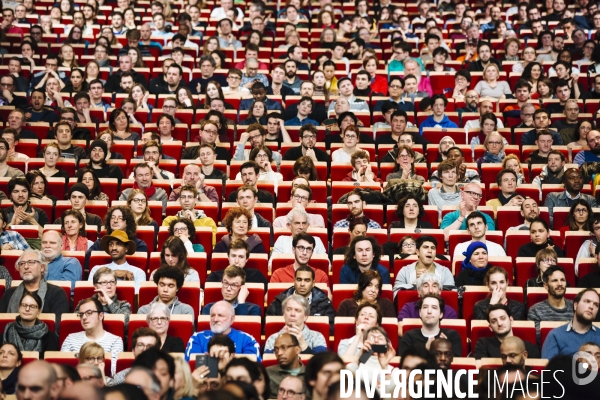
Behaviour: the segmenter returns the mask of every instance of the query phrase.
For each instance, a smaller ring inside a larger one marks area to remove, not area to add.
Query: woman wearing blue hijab
[[[467,285],[475,285],[484,286],[484,278],[488,270],[491,266],[488,262],[488,251],[486,243],[476,241],[471,243],[463,254],[465,257],[462,264],[462,270],[457,277],[455,281],[456,287],[459,287]]]

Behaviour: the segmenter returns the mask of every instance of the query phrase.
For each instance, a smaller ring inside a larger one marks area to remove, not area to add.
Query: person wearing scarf
[[[46,323],[38,319],[42,309],[42,300],[37,294],[26,291],[20,298],[19,307],[19,314],[14,321],[7,324],[2,337],[3,343],[12,343],[21,351],[38,351],[42,360],[45,351],[59,351],[59,346],[58,337],[55,332],[50,332]],[[21,307],[23,305],[27,306],[27,308]]]
[[[481,167],[483,163],[492,163],[501,164],[504,159],[506,155],[504,151],[504,138],[497,132],[491,132],[486,138],[484,143],[485,151],[484,155],[477,160],[478,168],[481,175]]]
[[[143,162],[136,165],[133,171],[134,177],[133,189],[138,189],[144,191],[148,201],[162,201],[162,211],[163,215],[166,214],[166,209],[168,200],[168,196],[164,189],[156,187],[153,183],[153,172],[151,167],[147,163]],[[127,201],[132,188],[123,190],[119,199],[121,201]]]
[[[457,277],[455,282],[457,287],[460,287],[468,285],[473,285],[484,286],[484,277],[491,266],[488,262],[488,250],[486,244],[482,242],[476,241],[471,243],[463,254],[465,258],[462,263],[462,270]]]

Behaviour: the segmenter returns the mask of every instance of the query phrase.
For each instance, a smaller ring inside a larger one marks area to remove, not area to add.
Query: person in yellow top
[[[198,210],[194,208],[198,194],[196,187],[189,185],[185,185],[181,187],[179,201],[182,208],[175,216],[169,216],[163,219],[162,226],[170,226],[172,221],[178,218],[186,218],[192,221],[195,227],[208,226],[212,228],[213,234],[213,247],[216,242],[216,236],[217,226],[214,220],[206,215],[202,210]]]
[[[513,170],[505,169],[498,174],[496,181],[500,191],[497,198],[486,201],[486,206],[491,206],[494,210],[495,215],[499,206],[516,206],[520,207],[525,198],[517,194],[517,175]]]

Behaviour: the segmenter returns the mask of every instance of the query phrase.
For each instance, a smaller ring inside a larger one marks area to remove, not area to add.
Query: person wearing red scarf
[[[144,191],[149,202],[150,201],[161,201],[163,205],[163,216],[166,212],[166,208],[168,200],[168,196],[164,189],[156,187],[153,183],[153,169],[145,162],[136,165],[133,172],[134,176],[134,180],[133,189],[139,189]],[[132,188],[129,188],[122,191],[119,200],[126,201]]]

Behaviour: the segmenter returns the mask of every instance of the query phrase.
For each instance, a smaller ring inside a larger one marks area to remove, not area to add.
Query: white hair
[[[293,209],[288,213],[286,217],[287,223],[291,225],[295,216],[300,216],[306,219],[307,223],[308,221],[308,215],[306,211],[298,209]]]
[[[418,291],[420,291],[423,285],[427,282],[436,282],[441,289],[442,285],[440,278],[437,274],[428,272],[421,275],[416,281],[416,286]]]
[[[38,250],[28,249],[29,250],[24,250],[22,254],[20,255],[15,264],[15,268],[19,271],[19,269],[18,265],[22,260],[25,255],[25,254],[32,253],[36,255],[37,259],[43,267],[43,272],[41,277],[45,279],[47,273],[47,269],[48,263],[43,256],[42,252]]]

